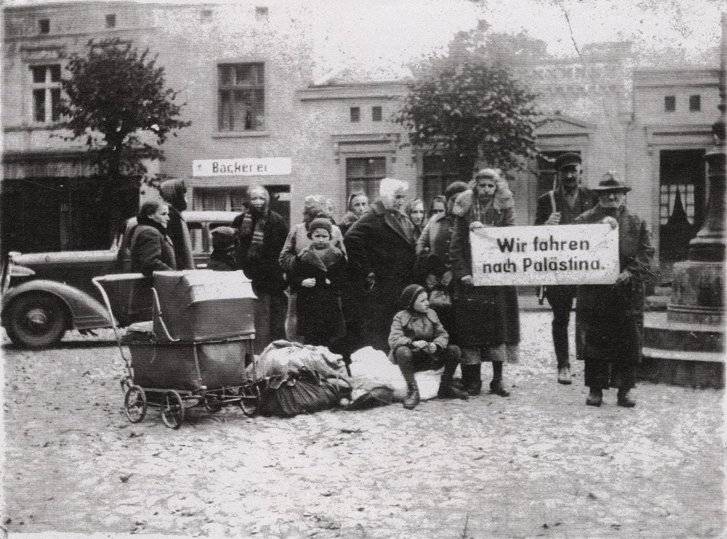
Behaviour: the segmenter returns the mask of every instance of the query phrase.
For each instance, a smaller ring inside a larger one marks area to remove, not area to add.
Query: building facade
[[[407,91],[406,81],[312,84],[315,57],[308,30],[293,4],[274,0],[230,6],[210,3],[193,4],[84,2],[5,8],[3,111],[3,248],[27,251],[104,248],[108,239],[88,225],[87,215],[100,211],[93,189],[93,174],[83,142],[63,140],[56,105],[61,96],[59,80],[70,55],[83,52],[88,40],[115,36],[158,54],[158,64],[165,67],[166,84],[178,92],[183,118],[192,123],[163,145],[166,160],[148,165],[151,173],[188,179],[194,209],[241,210],[247,187],[256,182],[267,186],[274,196],[274,207],[293,223],[301,220],[303,195],[317,193],[329,198],[342,216],[349,193],[362,190],[375,197],[380,179],[389,175],[410,181],[413,196],[428,201],[458,177],[439,156],[424,154],[408,145],[408,134],[393,119]],[[516,198],[516,224],[533,224],[537,196],[552,187],[555,175],[552,164],[558,154],[573,150],[583,157],[584,184],[595,186],[604,172],[614,170],[630,183],[629,204],[652,225],[660,255],[666,262],[684,257],[684,246],[702,220],[706,190],[701,156],[710,143],[709,126],[716,116],[718,69],[698,69],[664,72],[635,69],[629,44],[609,43],[584,47],[578,58],[546,59],[512,66],[516,77],[536,94],[542,117],[535,132],[542,157],[526,172],[511,174],[511,186]]]

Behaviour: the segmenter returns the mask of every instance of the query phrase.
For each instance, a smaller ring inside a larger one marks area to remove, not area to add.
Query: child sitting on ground
[[[312,241],[311,245],[302,250],[296,257],[289,275],[291,291],[298,294],[297,306],[298,326],[298,333],[304,338],[305,344],[326,346],[333,351],[338,341],[343,337],[345,328],[340,301],[340,293],[346,279],[346,260],[342,251],[331,244],[332,232],[332,224],[328,218],[314,218],[309,225],[308,236]]]
[[[467,398],[467,393],[452,385],[452,377],[460,360],[461,352],[457,346],[449,344],[449,336],[440,321],[435,311],[429,308],[427,291],[420,285],[412,284],[403,289],[400,299],[401,310],[394,316],[388,340],[391,351],[389,357],[392,362],[398,365],[407,384],[407,395],[402,406],[407,409],[414,409],[420,401],[418,388],[414,375],[418,371],[443,368],[438,394],[438,398]]]

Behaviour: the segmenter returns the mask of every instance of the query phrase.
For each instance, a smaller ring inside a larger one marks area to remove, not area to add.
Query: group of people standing
[[[443,398],[465,398],[481,393],[481,363],[492,362],[491,393],[504,397],[510,395],[503,381],[504,363],[517,362],[520,328],[517,292],[514,286],[473,286],[470,230],[514,225],[514,198],[499,169],[478,169],[470,183],[454,182],[432,201],[427,215],[422,200],[408,201],[408,183],[394,178],[381,179],[378,199],[370,203],[364,192],[354,193],[348,199],[347,212],[337,224],[332,215],[329,201],[313,194],[304,199],[303,221],[288,229],[283,217],[270,209],[270,195],[264,187],[255,184],[248,189],[248,205],[229,227],[214,228],[211,269],[243,269],[257,296],[255,319],[258,347],[280,338],[325,346],[347,358],[364,345],[385,351],[399,367],[408,387],[404,406],[410,410],[420,403],[415,371],[445,366],[438,395]],[[577,303],[584,313],[586,384],[591,388],[587,404],[601,405],[602,390],[616,383],[619,405],[634,406],[627,392],[633,385],[633,362],[639,358],[639,292],[643,300],[643,279],[652,251],[644,222],[625,211],[623,194],[629,189],[613,177],[600,183],[598,203],[593,207],[591,194],[579,187],[576,163],[565,158],[559,164],[561,180],[558,190],[539,199],[536,224],[586,223],[608,221],[618,227],[622,272],[616,287],[627,294],[616,294],[607,286],[583,287]],[[178,183],[160,188],[166,202],[147,202],[142,205],[132,243],[132,270],[147,274],[160,269],[187,269],[191,258],[179,253],[190,240],[174,225],[185,205]],[[576,291],[573,287],[548,287],[547,296],[554,312],[553,331],[560,383],[570,383],[567,325]],[[451,377],[459,364],[462,372],[462,385],[455,385]]]

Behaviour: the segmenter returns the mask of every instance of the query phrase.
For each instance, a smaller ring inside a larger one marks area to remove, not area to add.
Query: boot
[[[618,406],[630,408],[635,406],[636,402],[629,397],[629,390],[619,389],[617,395],[617,404]]]
[[[501,361],[492,361],[493,369],[493,378],[490,384],[490,393],[498,395],[502,397],[507,397],[511,394],[504,388],[502,380],[503,364]]]
[[[602,403],[602,389],[598,388],[594,388],[590,387],[589,390],[589,394],[586,400],[586,405],[600,407]]]
[[[490,383],[490,393],[498,395],[502,397],[508,397],[511,393],[505,389],[503,385],[502,379],[493,379]]]
[[[482,385],[481,376],[481,364],[474,365],[462,365],[461,367],[463,376],[462,379],[464,387],[469,396],[476,396],[480,394]]]
[[[410,410],[415,408],[420,402],[420,397],[417,384],[412,374],[411,381],[407,380],[407,395],[403,403],[403,407]]]
[[[570,385],[572,382],[570,367],[567,366],[563,367],[559,367],[558,370],[557,382],[566,385]]]
[[[467,400],[468,393],[452,385],[452,378],[457,366],[459,363],[459,359],[455,356],[446,358],[445,366],[441,377],[440,384],[437,396],[442,399],[451,398],[457,398]]]

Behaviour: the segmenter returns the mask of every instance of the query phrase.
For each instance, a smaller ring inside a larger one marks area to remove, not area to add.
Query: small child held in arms
[[[331,244],[332,234],[332,224],[329,218],[314,218],[308,226],[308,237],[312,240],[312,244],[297,254],[289,275],[291,291],[298,294],[297,306],[298,332],[304,339],[306,344],[326,346],[333,349],[345,333],[345,326],[341,308],[340,297],[341,289],[346,279],[346,259],[341,250]]]
[[[435,370],[444,367],[438,392],[438,398],[467,398],[467,393],[452,385],[452,377],[460,360],[461,352],[457,346],[449,344],[449,336],[440,321],[435,311],[429,308],[428,295],[424,287],[413,283],[404,289],[400,297],[401,310],[394,316],[388,340],[391,351],[389,357],[392,362],[398,365],[407,384],[407,396],[403,404],[405,409],[414,409],[420,401],[419,391],[414,375],[416,371]]]

